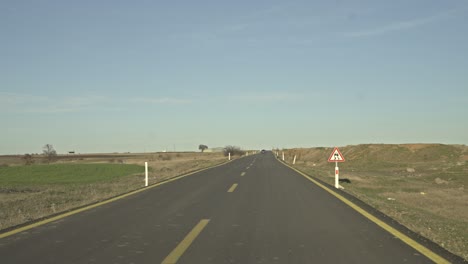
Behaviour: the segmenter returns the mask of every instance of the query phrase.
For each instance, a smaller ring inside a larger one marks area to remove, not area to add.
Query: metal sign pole
[[[338,162],[344,162],[345,160],[343,156],[337,147],[335,147],[333,151],[328,160],[328,162],[335,162],[335,188],[340,189],[344,189],[339,183],[339,171]]]
[[[339,172],[338,163],[339,162],[335,161],[335,188],[339,189]]]

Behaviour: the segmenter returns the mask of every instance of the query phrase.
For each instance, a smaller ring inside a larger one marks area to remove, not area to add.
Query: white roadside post
[[[335,162],[335,188],[339,189],[340,185],[339,184],[339,171],[338,162]]]
[[[343,162],[345,161],[344,157],[341,153],[337,147],[335,147],[328,160],[328,162],[335,162],[335,188],[340,189],[344,189],[339,183],[339,171],[338,162]]]
[[[295,154],[293,161],[293,166],[296,162],[296,156]]]
[[[231,160],[231,153],[229,151],[228,155],[228,159]]]
[[[284,161],[285,160],[284,153],[283,151],[282,153],[282,161]]]
[[[145,162],[145,187],[149,186],[148,185],[148,162]]]

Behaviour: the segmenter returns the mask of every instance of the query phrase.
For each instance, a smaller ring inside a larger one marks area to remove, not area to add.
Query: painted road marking
[[[210,221],[210,219],[202,219],[187,235],[178,245],[162,262],[162,264],[173,264],[177,263],[178,259],[180,258],[193,242],[206,226]]]
[[[195,171],[180,175],[162,182],[157,183],[122,195],[94,204],[87,206],[58,215],[32,224],[28,225],[0,234],[0,239],[22,232],[26,231],[30,229],[44,225],[75,214],[95,208],[99,206],[113,202],[119,200],[128,196],[133,195],[164,184],[175,181],[188,176],[204,171],[227,164],[232,161],[226,161],[226,162],[210,167]]]
[[[331,190],[324,185],[302,172],[288,165],[289,164],[281,163],[295,171],[307,179],[326,191],[340,200],[362,215],[382,228],[405,243],[425,256],[431,260],[436,263],[443,264],[447,264],[451,263],[432,251],[389,225],[377,218],[360,207],[347,199],[341,195]]]
[[[243,176],[247,173],[243,172],[242,171],[241,176]]]
[[[238,185],[238,183],[237,185],[236,183],[232,185],[227,192],[232,192],[230,193],[234,192],[234,191]]]

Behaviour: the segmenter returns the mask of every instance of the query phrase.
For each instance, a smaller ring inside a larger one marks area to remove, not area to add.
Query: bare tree
[[[57,155],[57,153],[52,144],[46,144],[43,148],[43,153],[45,156],[48,163],[49,163],[55,159]]]
[[[204,152],[204,150],[208,149],[208,146],[201,144],[200,144],[198,149],[202,151],[200,152]]]

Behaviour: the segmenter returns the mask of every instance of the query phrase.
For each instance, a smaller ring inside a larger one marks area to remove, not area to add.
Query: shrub
[[[170,154],[164,154],[163,156],[161,153],[158,157],[158,159],[165,161],[171,160],[172,158]]]
[[[234,146],[226,146],[223,150],[224,156],[228,156],[230,152],[231,156],[237,155],[241,156],[245,154],[245,151],[241,150],[240,147]]]
[[[32,155],[30,154],[25,154],[22,158],[25,164],[26,165],[30,165],[34,164],[34,160]]]

